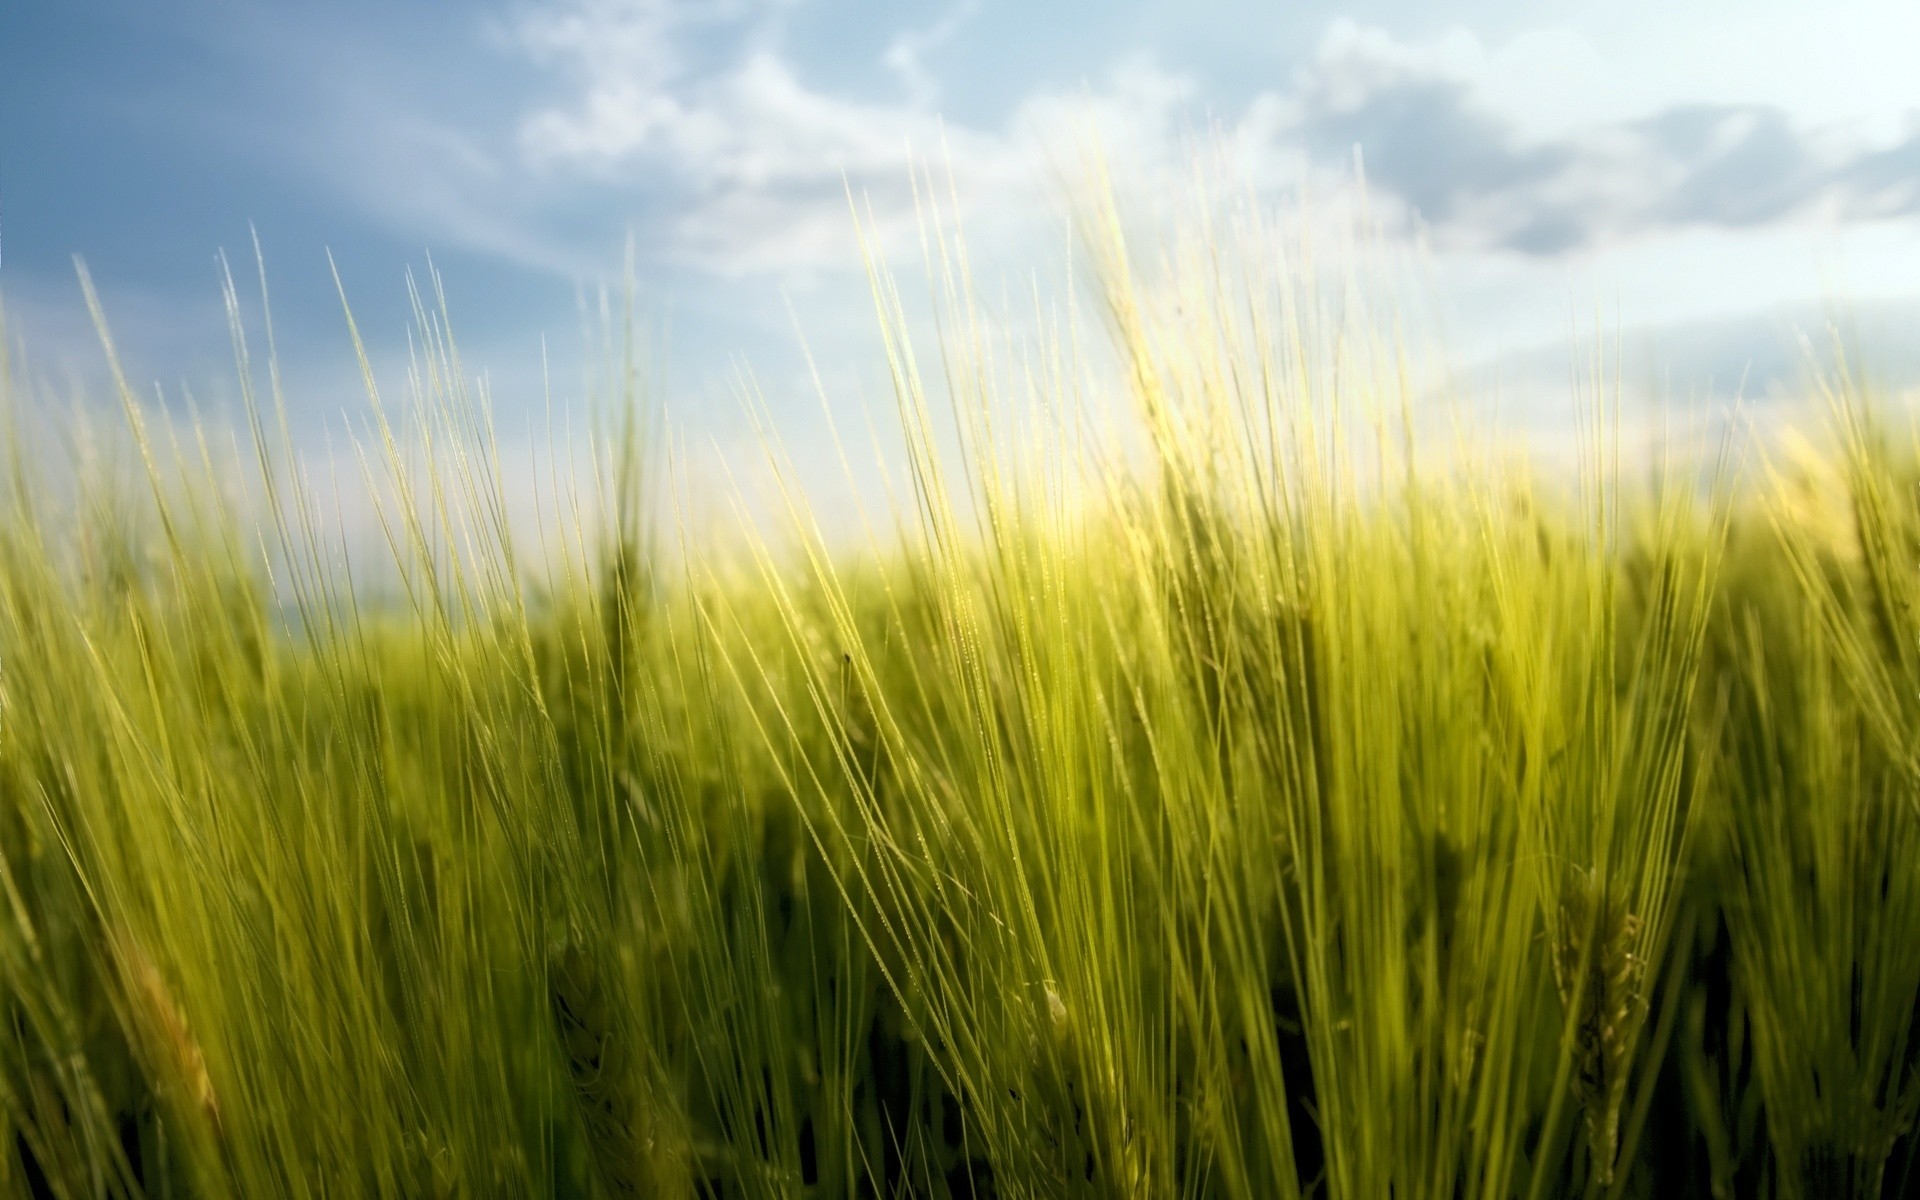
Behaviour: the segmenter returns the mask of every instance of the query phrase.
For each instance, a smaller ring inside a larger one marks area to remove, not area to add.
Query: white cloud
[[[807,80],[779,48],[780,7],[745,3],[698,7],[661,0],[573,0],[526,17],[517,34],[528,54],[561,72],[572,86],[561,100],[529,115],[519,130],[523,154],[551,175],[660,181],[678,209],[664,224],[669,253],[730,274],[855,262],[843,183],[867,200],[881,241],[915,226],[909,177],[916,163],[934,162],[951,173],[962,210],[980,204],[1029,208],[1050,188],[1052,162],[1094,130],[1136,178],[1172,186],[1189,167],[1182,148],[1208,133],[1253,186],[1268,191],[1337,179],[1362,147],[1376,196],[1425,223],[1440,243],[1543,255],[1689,226],[1745,227],[1810,216],[1900,218],[1920,212],[1920,136],[1879,145],[1844,139],[1765,104],[1693,103],[1627,114],[1603,99],[1606,62],[1588,39],[1567,30],[1542,30],[1492,44],[1460,29],[1417,43],[1347,20],[1333,21],[1316,52],[1284,85],[1253,96],[1237,114],[1205,114],[1198,82],[1140,57],[1117,62],[1096,85],[1026,97],[998,129],[942,125],[924,56],[975,14],[965,1],[931,26],[897,35],[882,57],[904,88],[894,101],[838,95]]]
[[[1562,32],[1528,35],[1494,47],[1461,30],[1425,43],[1406,43],[1380,30],[1337,21],[1287,91],[1265,97],[1272,137],[1301,143],[1326,162],[1358,146],[1364,150],[1371,181],[1426,222],[1443,242],[1545,255],[1692,227],[1744,228],[1802,219],[1869,219],[1920,216],[1920,133],[1891,141],[1809,124],[1785,108],[1765,102],[1673,101],[1597,118],[1596,57],[1578,36]]]
[[[518,33],[529,54],[561,71],[572,87],[563,101],[532,112],[521,125],[518,142],[530,164],[556,178],[575,172],[602,180],[671,180],[679,208],[666,224],[666,240],[677,255],[723,273],[856,264],[847,188],[872,217],[867,235],[889,245],[916,226],[911,177],[916,167],[932,166],[966,208],[990,195],[997,206],[1032,207],[1048,184],[1049,156],[1089,128],[1103,128],[1134,164],[1163,159],[1179,113],[1195,94],[1192,81],[1160,71],[1145,59],[1119,63],[1100,84],[1077,94],[1029,96],[999,130],[946,124],[935,109],[938,91],[924,57],[973,17],[974,4],[962,2],[929,28],[905,32],[890,42],[881,62],[900,79],[904,95],[892,102],[833,94],[804,79],[765,31],[777,21],[778,9],[734,10],[727,33],[742,44],[696,65],[701,32],[670,3],[579,0],[526,18]]]
[[[914,105],[923,108],[931,107],[937,102],[941,90],[937,76],[926,63],[927,55],[940,49],[980,14],[980,0],[959,0],[931,26],[903,31],[894,37],[882,57],[884,63],[899,79]]]

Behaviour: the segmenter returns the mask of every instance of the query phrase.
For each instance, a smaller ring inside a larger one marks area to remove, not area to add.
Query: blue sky
[[[282,353],[300,414],[317,422],[360,403],[325,253],[330,249],[380,362],[404,353],[407,269],[440,268],[470,367],[489,369],[508,425],[538,405],[541,336],[562,360],[580,344],[580,290],[616,278],[631,235],[642,308],[665,339],[666,406],[680,428],[741,437],[729,382],[736,354],[761,370],[776,409],[806,435],[794,314],[838,387],[872,388],[880,374],[842,183],[866,195],[883,252],[913,249],[909,165],[942,154],[983,259],[1023,265],[1053,228],[1048,165],[1090,121],[1132,183],[1177,189],[1196,135],[1211,130],[1242,180],[1279,204],[1303,186],[1336,191],[1357,145],[1389,230],[1424,234],[1458,362],[1564,380],[1568,329],[1603,311],[1675,391],[1782,384],[1797,368],[1785,345],[1839,299],[1887,346],[1886,372],[1900,380],[1917,372],[1898,350],[1920,307],[1920,7],[1909,0],[1523,3],[1170,4],[969,0],[924,6],[817,0],[524,0],[465,4],[356,0],[298,6],[223,0],[14,0],[0,7],[0,282],[12,338],[45,373],[85,375],[92,352],[72,256],[89,263],[136,379],[187,383],[216,402],[230,371],[214,261],[222,247],[250,272],[249,222],[264,245]]]

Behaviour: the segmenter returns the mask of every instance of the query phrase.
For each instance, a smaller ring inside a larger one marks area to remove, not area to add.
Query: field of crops
[[[1185,252],[1153,271],[1134,265],[1107,209],[1084,223],[1095,347],[1060,338],[1018,357],[993,349],[957,259],[932,256],[944,345],[909,345],[907,307],[884,272],[874,279],[905,449],[897,515],[868,548],[812,531],[795,463],[791,536],[677,537],[670,458],[644,418],[613,427],[577,510],[555,503],[546,546],[516,539],[492,441],[437,312],[424,313],[419,386],[368,444],[397,599],[369,601],[320,531],[269,380],[252,393],[242,505],[224,456],[126,398],[121,456],[76,454],[72,472],[15,426],[0,533],[0,1197],[1515,1197],[1920,1195],[1920,737],[1920,476],[1905,413],[1836,367],[1804,409],[1820,450],[1677,453],[1660,465],[1617,449],[1599,377],[1577,472],[1536,470],[1417,408],[1389,318],[1276,258]],[[1081,355],[1118,362],[1111,394],[1084,395]],[[16,417],[29,393],[0,369]]]

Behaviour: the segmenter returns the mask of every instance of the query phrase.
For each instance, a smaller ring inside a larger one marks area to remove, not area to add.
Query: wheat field
[[[239,345],[246,414],[233,458],[200,426],[160,420],[121,378],[109,453],[45,454],[21,371],[0,369],[12,431],[0,510],[0,1197],[376,1197],[1872,1197],[1914,1195],[1920,970],[1920,457],[1903,408],[1833,361],[1808,394],[1803,442],[1695,444],[1652,465],[1624,452],[1598,377],[1574,469],[1552,470],[1433,415],[1411,384],[1391,316],[1332,268],[1250,252],[1244,225],[1140,246],[1105,201],[1082,210],[1083,321],[1102,336],[996,349],[958,243],[933,239],[927,261],[941,344],[916,339],[896,277],[870,267],[903,464],[894,507],[866,545],[818,531],[798,465],[765,446],[787,532],[688,537],[659,397],[625,391],[541,547],[516,535],[494,435],[438,308],[423,305],[417,387],[377,410],[364,446],[391,596],[375,601],[328,540],[262,347]]]

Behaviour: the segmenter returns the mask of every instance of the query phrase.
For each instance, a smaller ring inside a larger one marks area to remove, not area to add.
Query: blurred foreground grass
[[[1105,207],[1082,227],[1122,382],[1095,423],[1069,338],[1020,359],[990,348],[956,247],[929,250],[945,331],[938,378],[923,378],[891,276],[873,276],[909,463],[899,530],[865,557],[812,532],[797,484],[792,538],[749,538],[736,558],[660,535],[657,446],[638,417],[601,445],[594,494],[538,550],[516,543],[493,440],[437,313],[422,312],[424,362],[404,424],[440,447],[423,465],[381,418],[367,452],[403,603],[369,604],[318,531],[273,386],[249,398],[252,505],[218,501],[219,458],[124,403],[136,473],[82,468],[62,483],[15,432],[0,547],[0,1197],[1063,1196],[1202,1197],[1892,1196],[1913,1194],[1920,971],[1920,490],[1913,439],[1843,371],[1831,376],[1829,449],[1762,465],[1621,470],[1599,403],[1576,486],[1477,451],[1471,434],[1435,456],[1398,347],[1345,289],[1318,286],[1299,264],[1223,252],[1259,230],[1206,236],[1149,289]]]

